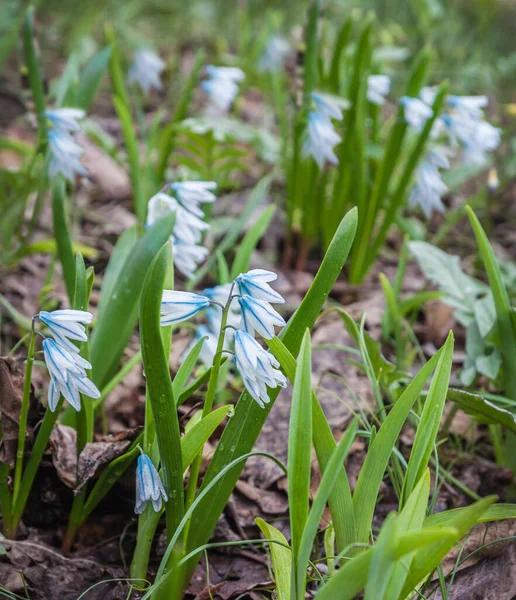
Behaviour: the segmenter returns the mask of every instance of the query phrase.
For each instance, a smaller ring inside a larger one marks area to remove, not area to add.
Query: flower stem
[[[29,344],[26,367],[24,385],[22,402],[20,412],[20,421],[19,426],[15,470],[13,492],[13,507],[16,502],[18,496],[20,484],[22,476],[27,423],[30,399],[31,381],[34,358],[35,350],[35,342],[36,338],[34,328],[34,320],[33,318]]]
[[[223,310],[217,346],[215,354],[207,391],[202,413],[202,418],[206,417],[212,410],[214,400],[217,389],[218,378],[221,365],[223,348],[225,337],[225,332],[229,311],[233,297],[233,291],[235,283],[233,282],[229,295],[228,300]],[[190,478],[186,494],[185,509],[187,510],[192,504],[195,498],[202,459],[202,449],[192,463],[190,469]],[[185,539],[187,539],[189,528],[189,522],[185,528]]]

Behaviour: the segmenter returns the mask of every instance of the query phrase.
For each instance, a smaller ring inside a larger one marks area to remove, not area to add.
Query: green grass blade
[[[369,538],[377,498],[382,480],[397,439],[413,405],[416,401],[424,386],[438,362],[442,353],[442,348],[425,364],[414,378],[400,397],[381,426],[370,447],[358,478],[353,499],[356,527],[356,541],[360,543],[367,543]]]
[[[311,379],[311,348],[310,331],[306,330],[301,347],[293,389],[288,441],[288,486],[289,508],[293,561],[295,566],[294,597],[300,600],[304,599],[306,571],[299,573],[297,569],[300,544],[304,528],[308,517],[310,488],[312,437],[312,431],[311,398],[312,394]]]
[[[486,235],[478,219],[468,205],[466,208],[476,239],[480,254],[484,263],[493,297],[496,311],[498,333],[500,340],[500,349],[502,356],[505,394],[512,399],[516,399],[516,356],[516,333],[513,323],[511,305],[507,290],[505,286],[497,259]]]
[[[489,506],[485,512],[477,519],[476,523],[483,523],[509,519],[516,519],[516,504],[507,504],[501,503]],[[424,522],[424,526],[445,525],[451,525],[455,516],[468,509],[466,508],[455,508],[428,516]]]
[[[205,338],[201,338],[191,349],[183,360],[176,374],[172,383],[174,395],[177,402],[186,385],[187,382],[195,367],[203,346],[205,342]]]
[[[292,559],[291,551],[282,545],[273,543],[270,547],[273,569],[275,577],[277,596],[278,600],[291,600],[291,581]],[[283,534],[277,529],[260,518],[256,518],[255,522],[266,538],[276,540],[282,544],[289,545]]]
[[[165,278],[170,269],[172,258],[169,245],[165,244],[157,254],[150,267],[143,286],[140,315],[140,332],[143,362],[146,375],[147,389],[155,421],[156,435],[160,453],[164,488],[170,498],[166,504],[167,538],[171,538],[184,514],[184,495],[183,470],[179,423],[177,414],[169,368],[169,357],[165,350],[161,337],[160,312],[162,295]]]
[[[467,532],[478,520],[486,511],[491,504],[496,500],[496,497],[488,497],[468,507],[461,512],[457,514],[450,520],[449,527],[454,527],[457,531],[457,535],[451,538],[441,540],[428,544],[415,554],[406,582],[400,597],[404,598],[414,590],[422,580],[428,576],[437,566],[451,549]]]
[[[341,468],[334,475],[335,481],[328,500],[334,528],[337,546],[340,551],[355,541],[355,523],[353,503],[349,483],[345,469]],[[335,451],[337,446],[330,427],[316,395],[312,391],[313,441],[318,462],[322,473],[324,474]],[[279,362],[282,369],[292,384],[294,380],[297,366],[295,359],[282,342],[276,337],[268,341],[269,347]]]
[[[138,319],[139,301],[144,279],[154,257],[169,237],[173,228],[174,216],[170,215],[162,219],[147,230],[134,247],[118,272],[116,283],[112,283],[108,286],[109,296],[105,294],[106,300],[98,314],[90,345],[93,379],[98,388],[103,388],[115,373],[121,357]]]
[[[453,402],[465,413],[475,418],[479,423],[488,424],[499,424],[510,429],[516,433],[516,415],[510,411],[500,407],[486,399],[481,394],[468,392],[457,389],[448,389],[447,399]]]
[[[369,548],[344,564],[318,592],[316,595],[316,600],[353,600],[355,597],[365,585],[372,558],[372,553],[373,549]]]
[[[287,324],[281,336],[282,341],[292,354],[298,354],[304,330],[312,327],[332,287],[341,271],[352,244],[357,224],[356,210],[352,210],[342,220],[311,287],[297,310]],[[248,453],[253,446],[260,432],[279,391],[270,390],[271,403],[264,409],[260,408],[248,394],[243,394],[236,407],[234,415],[226,427],[210,464],[203,483],[203,488],[227,465],[237,457]],[[223,509],[227,502],[242,469],[241,463],[221,479],[210,498],[200,502],[193,516],[188,543],[188,551],[192,550],[206,543]],[[189,571],[195,567],[195,561],[191,561],[188,566]]]
[[[306,570],[308,566],[311,551],[326,504],[337,480],[338,473],[343,467],[344,461],[356,436],[358,425],[358,419],[355,418],[350,425],[332,454],[330,459],[324,472],[305,526],[303,531],[298,553],[297,564],[298,589],[300,589],[306,576]]]
[[[428,462],[433,451],[438,432],[447,395],[453,356],[453,335],[451,331],[441,353],[440,359],[427,396],[424,405],[417,429],[405,476],[400,503],[402,507],[428,467]]]
[[[263,212],[258,219],[245,235],[236,253],[231,270],[230,280],[234,280],[240,273],[246,272],[249,268],[252,253],[267,229],[276,209],[275,205],[270,205]]]
[[[397,514],[392,511],[387,517],[382,527],[375,546],[372,552],[372,556],[365,588],[364,600],[391,600],[385,594],[389,580],[394,568],[396,547],[398,541]]]
[[[75,280],[75,260],[70,233],[68,225],[67,210],[66,206],[67,202],[65,190],[65,182],[61,176],[55,182],[53,188],[52,205],[53,227],[59,259],[62,266],[64,280],[70,304],[73,305],[73,300]]]
[[[80,81],[76,94],[76,105],[83,110],[87,111],[92,103],[99,88],[110,61],[112,50],[112,46],[107,46],[98,52],[89,60],[81,74]]]

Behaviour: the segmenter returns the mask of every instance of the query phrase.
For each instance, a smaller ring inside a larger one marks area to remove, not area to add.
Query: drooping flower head
[[[440,212],[444,212],[444,208],[441,199],[448,189],[446,185],[442,180],[439,169],[448,169],[450,165],[447,157],[449,153],[448,149],[443,147],[437,147],[428,152],[424,159],[418,167],[416,171],[416,179],[415,184],[411,192],[409,202],[410,206],[420,206],[427,218],[430,218],[433,210]]]
[[[217,67],[209,64],[206,68],[207,79],[201,82],[201,87],[209,96],[212,107],[222,112],[228,112],[236,97],[239,91],[238,82],[242,81],[245,77],[244,71],[236,67]]]
[[[183,181],[170,184],[166,187],[175,193],[178,200],[186,210],[199,217],[205,216],[200,206],[202,204],[215,202],[216,197],[212,192],[217,186],[216,182],[210,181]]]
[[[149,49],[140,49],[135,52],[134,61],[129,70],[127,80],[129,84],[137,84],[145,95],[148,95],[151,89],[162,89],[162,85],[160,77],[161,73],[165,68],[165,63],[155,52]]]
[[[462,114],[476,120],[480,120],[484,118],[484,114],[483,110],[488,104],[488,97],[484,95],[478,96],[465,96],[449,95],[446,99],[449,106],[458,113]]]
[[[235,349],[234,362],[246,388],[249,393],[258,404],[263,408],[265,404],[269,404],[270,400],[268,395],[267,388],[286,387],[287,383],[286,377],[278,369],[280,365],[271,353],[264,350],[245,330],[237,330],[234,337]]]
[[[141,514],[145,509],[148,502],[152,502],[152,505],[155,512],[159,512],[162,507],[162,502],[167,502],[168,498],[158,472],[149,456],[143,453],[141,453],[138,459],[136,474],[136,493],[135,514]]]
[[[77,350],[72,353],[53,339],[48,338],[43,341],[44,359],[51,378],[48,391],[48,405],[51,412],[56,410],[61,394],[75,410],[81,411],[81,393],[90,398],[100,398],[100,393],[96,386],[87,378],[86,369],[91,369],[90,363],[80,356]]]
[[[282,327],[286,325],[285,321],[281,315],[271,307],[269,303],[255,298],[249,295],[242,295],[239,299],[243,322],[245,330],[253,337],[255,331],[265,339],[271,339],[275,336],[274,326]]]
[[[78,352],[77,347],[70,341],[73,340],[83,342],[87,341],[87,337],[85,329],[82,323],[91,324],[93,316],[90,312],[70,309],[63,310],[56,310],[51,312],[41,311],[36,315],[48,328],[58,343],[67,349],[72,352]]]
[[[64,108],[59,109],[47,110],[45,115],[49,121],[50,125],[48,136],[49,147],[51,155],[49,169],[49,177],[53,178],[60,173],[67,179],[73,182],[76,175],[86,176],[87,172],[80,162],[80,158],[85,151],[73,140],[72,133],[78,132],[81,128],[77,121],[84,117],[84,111],[78,109]]]
[[[406,122],[417,131],[421,131],[427,121],[433,114],[432,109],[424,102],[418,98],[407,96],[403,96],[399,102],[404,108],[404,117]]]
[[[290,45],[284,37],[277,35],[275,35],[270,38],[262,55],[259,61],[258,70],[262,72],[274,72],[278,71],[282,68],[291,49]]]
[[[271,303],[284,303],[285,301],[281,295],[272,289],[268,282],[277,280],[277,274],[273,272],[262,269],[254,269],[238,276],[235,281],[237,285],[241,295],[249,295],[256,299]]]
[[[370,75],[367,80],[367,91],[366,95],[369,102],[380,106],[385,103],[385,97],[389,94],[391,86],[390,76],[379,74],[377,75]]]
[[[188,292],[169,290],[164,290],[161,303],[161,326],[167,326],[176,323],[182,322],[192,317],[200,311],[206,308],[210,305],[210,301],[207,297]]]

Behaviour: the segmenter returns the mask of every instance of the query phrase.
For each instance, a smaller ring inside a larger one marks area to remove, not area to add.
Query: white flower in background
[[[447,148],[441,147],[436,147],[427,154],[416,170],[416,178],[415,185],[411,192],[409,201],[410,207],[419,206],[423,211],[427,218],[430,218],[433,210],[443,213],[444,209],[441,199],[448,189],[446,185],[442,180],[439,169],[448,169],[450,166],[447,155],[449,152]]]
[[[168,190],[176,195],[174,197],[162,191],[149,199],[146,226],[150,226],[167,214],[174,212],[176,216],[174,227],[171,238],[174,265],[185,277],[192,278],[199,264],[205,260],[208,254],[208,250],[199,244],[204,234],[211,227],[202,218],[204,214],[200,206],[205,203],[213,203],[217,197],[210,191],[216,188],[216,182],[190,181],[167,184],[164,189]]]
[[[480,120],[484,118],[483,110],[488,104],[488,97],[484,95],[480,96],[465,96],[449,95],[446,100],[448,105],[457,112],[476,120]]]
[[[274,326],[284,327],[286,324],[282,316],[278,313],[266,302],[259,300],[248,295],[242,295],[239,299],[239,303],[241,309],[244,328],[252,337],[255,331],[265,339],[271,339],[275,336]]]
[[[290,45],[284,37],[277,35],[275,35],[270,38],[262,55],[259,61],[258,70],[262,72],[274,72],[278,71],[282,68],[291,49]]]
[[[201,87],[209,96],[212,106],[218,110],[224,112],[228,112],[239,91],[238,82],[242,81],[245,77],[244,71],[236,67],[218,67],[210,65],[206,67],[206,71],[208,78],[201,83]]]
[[[237,330],[234,337],[235,345],[235,352],[234,361],[246,389],[256,402],[263,408],[265,404],[269,404],[270,400],[267,392],[267,388],[286,387],[287,383],[286,377],[278,369],[280,365],[273,355],[265,350],[244,330]]]
[[[44,113],[50,123],[50,128],[48,132],[48,140],[51,155],[49,169],[49,177],[53,178],[60,173],[73,183],[76,175],[87,176],[87,171],[81,164],[79,159],[85,151],[74,140],[71,134],[80,131],[80,126],[77,121],[84,117],[84,111],[77,109],[63,108],[61,109],[48,110]]]
[[[399,102],[404,108],[404,118],[408,125],[409,125],[417,131],[421,130],[429,118],[432,117],[433,113],[432,109],[424,102],[418,98],[407,96],[403,96]]]
[[[315,106],[315,110],[320,116],[329,120],[333,119],[340,120],[344,117],[342,111],[349,107],[349,102],[346,100],[329,94],[325,94],[318,92],[312,92],[311,97]]]
[[[216,182],[210,181],[184,181],[167,185],[168,189],[172,190],[183,207],[196,216],[202,217],[205,215],[199,205],[206,203],[212,203],[216,200],[216,196],[209,190],[214,190],[217,186]]]
[[[341,142],[341,138],[336,132],[331,122],[326,118],[315,112],[311,112],[308,118],[307,136],[303,148],[303,157],[312,156],[321,170],[326,161],[334,165],[338,164],[338,159],[333,149],[335,145]]]
[[[261,269],[254,269],[238,276],[235,280],[241,295],[247,294],[259,300],[271,303],[284,303],[285,301],[283,297],[269,286],[268,283],[277,279],[277,274],[273,272]]]
[[[171,290],[164,290],[161,303],[161,326],[167,326],[176,323],[185,321],[210,305],[210,299],[204,296],[187,292]]]
[[[458,114],[447,114],[442,117],[443,122],[450,137],[452,144],[459,145],[462,149],[462,158],[464,163],[481,166],[487,162],[488,153],[494,150],[499,146],[501,139],[501,130],[493,126],[489,123],[483,120],[476,120],[465,114],[456,113]]]
[[[48,406],[51,411],[55,410],[62,394],[75,410],[81,411],[81,393],[91,398],[100,398],[100,392],[87,376],[86,369],[91,369],[91,364],[80,356],[77,349],[75,353],[71,352],[61,345],[54,339],[48,338],[43,341],[44,359],[50,375],[50,382],[48,390]]]
[[[201,348],[199,356],[200,361],[206,366],[209,367],[213,364],[213,360],[216,352],[218,340],[218,331],[216,336],[205,324],[199,324],[196,329],[196,334],[188,346],[183,353],[181,358],[183,361],[199,340],[204,338],[204,342]]]
[[[134,61],[129,70],[127,80],[129,84],[137,84],[145,95],[148,95],[152,88],[159,90],[162,89],[162,85],[160,76],[166,65],[164,61],[153,51],[149,49],[138,49],[134,56]]]
[[[155,512],[159,512],[162,507],[162,501],[167,502],[168,498],[158,472],[154,466],[150,457],[142,453],[138,459],[136,474],[136,493],[135,514],[141,514],[145,509],[148,502],[152,502],[153,508]]]
[[[370,75],[367,80],[367,91],[366,95],[368,101],[379,106],[383,105],[385,101],[385,97],[389,94],[391,86],[391,81],[389,76],[380,74],[375,75]]]
[[[173,261],[176,268],[187,278],[193,278],[199,265],[205,261],[210,251],[204,246],[189,244],[185,244],[178,241],[173,241],[172,245]]]
[[[225,306],[229,298],[232,286],[231,282],[203,290],[203,295],[207,296],[212,301]],[[241,314],[239,305],[233,302],[230,306],[227,317],[227,323],[230,327],[226,332],[226,340],[229,348],[229,343],[232,339],[234,331],[232,328],[241,328]],[[210,329],[214,334],[218,335],[221,326],[222,314],[220,307],[211,306],[206,310],[206,315]],[[236,294],[236,289],[233,290]]]
[[[56,310],[51,312],[41,311],[36,315],[48,328],[58,343],[70,351],[75,353],[79,350],[70,340],[82,342],[88,341],[85,329],[81,323],[88,324],[92,322],[93,315],[89,312],[70,309],[63,310]]]
[[[435,100],[438,90],[438,86],[426,86],[421,89],[419,95],[420,99],[425,103],[430,106],[432,106]]]

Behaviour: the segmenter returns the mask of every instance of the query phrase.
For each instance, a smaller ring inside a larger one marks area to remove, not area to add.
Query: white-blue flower
[[[272,289],[268,283],[277,279],[277,274],[273,272],[262,269],[254,269],[245,273],[238,275],[235,281],[241,295],[246,294],[260,300],[271,303],[284,303],[285,301],[281,295]]]
[[[262,55],[259,61],[258,70],[262,72],[276,72],[282,68],[287,57],[290,52],[290,45],[286,39],[279,35],[275,35],[270,38]]]
[[[239,91],[238,83],[244,79],[245,75],[243,71],[236,67],[217,67],[210,65],[205,68],[208,77],[205,81],[201,82],[201,87],[208,95],[213,106],[217,109],[223,112],[227,112],[233,103]]]
[[[155,512],[159,512],[162,507],[162,502],[167,502],[168,498],[158,472],[154,466],[150,457],[142,453],[138,459],[136,474],[136,494],[135,513],[140,514],[144,511],[149,501],[152,502],[153,508]]]
[[[241,313],[239,305],[233,301],[228,311],[227,318],[227,325],[231,326],[226,330],[225,341],[226,342],[225,349],[232,340],[234,330],[232,328],[241,328]],[[203,290],[203,294],[211,300],[225,306],[229,299],[232,286],[231,282]],[[214,334],[218,335],[220,330],[222,315],[222,311],[220,307],[216,306],[211,306],[206,310],[206,315],[210,329]]]
[[[196,244],[201,241],[203,233],[211,227],[194,214],[182,207],[176,199],[163,192],[159,192],[149,200],[148,207],[147,222],[147,226],[151,226],[158,220],[168,213],[175,212],[176,218],[173,233],[173,238],[185,244]]]
[[[210,252],[206,247],[193,244],[185,244],[179,241],[174,240],[172,247],[173,261],[176,268],[187,278],[193,278],[199,265],[204,262]]]
[[[266,351],[244,330],[237,330],[234,337],[235,347],[234,362],[246,388],[249,393],[262,409],[265,404],[269,403],[270,399],[268,395],[267,388],[286,387],[287,383],[286,377],[278,370],[279,364],[272,354]]]
[[[389,75],[378,74],[370,75],[367,80],[367,93],[366,91],[367,100],[372,103],[378,105],[383,105],[385,102],[385,97],[389,94],[391,86],[391,81]]]
[[[484,114],[483,110],[488,104],[488,97],[484,95],[478,96],[465,96],[449,95],[446,100],[449,106],[456,111],[474,119],[479,120],[484,118]]]
[[[61,173],[64,177],[73,182],[76,175],[87,176],[87,171],[81,164],[79,159],[85,151],[74,140],[71,134],[81,130],[77,121],[84,116],[84,111],[77,109],[63,108],[61,109],[47,110],[45,114],[51,126],[48,132],[48,140],[51,157],[49,167],[49,177],[54,178],[57,174]]]
[[[77,348],[70,340],[82,342],[88,341],[85,329],[82,324],[90,324],[93,317],[91,313],[85,311],[68,309],[58,310],[49,312],[45,311],[40,311],[37,316],[48,328],[58,343],[74,353],[78,352]]]
[[[196,344],[199,340],[205,338],[199,355],[199,359],[205,366],[209,367],[213,364],[213,360],[216,352],[218,340],[218,331],[216,336],[205,324],[199,324],[196,329],[196,334],[182,355],[182,359],[186,358],[190,351]]]
[[[164,290],[161,303],[161,325],[166,326],[187,320],[210,305],[210,301],[207,297],[188,292],[169,290]]]
[[[90,363],[80,356],[77,349],[75,353],[69,351],[53,339],[48,338],[43,341],[44,359],[51,378],[48,391],[48,406],[51,411],[55,410],[62,394],[75,410],[81,411],[81,393],[90,398],[100,398],[100,393],[96,386],[87,378],[86,369],[91,369]]]
[[[129,70],[127,80],[129,84],[137,84],[146,96],[152,88],[160,90],[162,87],[160,76],[165,67],[164,61],[154,52],[148,49],[140,49],[135,52],[134,61]]]
[[[450,166],[447,155],[448,153],[447,149],[443,147],[437,147],[428,152],[424,159],[418,167],[416,171],[416,177],[415,184],[411,192],[409,203],[412,206],[420,206],[427,218],[430,218],[433,210],[440,212],[444,212],[444,208],[441,199],[448,189],[446,185],[442,180],[439,169],[448,169]]]
[[[417,131],[421,130],[429,118],[432,117],[433,113],[432,109],[424,102],[418,98],[407,96],[403,96],[399,102],[404,108],[404,117],[406,122]]]
[[[467,164],[482,165],[486,163],[488,153],[494,150],[499,146],[501,139],[501,130],[482,120],[477,120],[464,113],[445,114],[442,119],[452,143],[460,146],[463,151],[463,161]]]
[[[166,185],[167,188],[173,191],[179,201],[186,210],[199,217],[205,216],[199,205],[206,203],[212,203],[216,200],[216,196],[209,190],[215,190],[217,186],[216,182],[210,181],[184,181]]]
[[[307,135],[303,147],[303,157],[312,156],[321,170],[326,161],[334,165],[338,164],[338,159],[333,149],[341,140],[341,137],[337,134],[330,120],[326,117],[314,111],[309,114],[308,121]]]
[[[342,98],[332,95],[319,92],[311,92],[311,98],[315,107],[315,111],[322,117],[328,120],[334,119],[340,121],[343,117],[343,110],[349,107],[349,102]]]
[[[253,337],[255,331],[265,339],[271,339],[275,336],[274,326],[284,327],[286,324],[282,316],[272,308],[268,303],[245,294],[239,298],[239,302],[241,310],[244,328]]]

